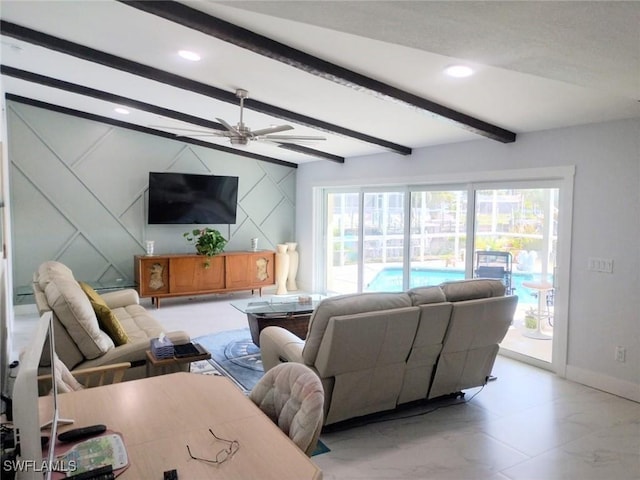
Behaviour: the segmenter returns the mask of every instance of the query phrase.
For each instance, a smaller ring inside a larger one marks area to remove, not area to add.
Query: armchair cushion
[[[90,300],[91,305],[95,312],[101,329],[105,331],[113,341],[116,346],[122,345],[130,341],[126,332],[118,319],[107,305],[103,298],[88,284],[84,282],[78,282],[80,286]]]
[[[73,277],[69,278],[61,275],[56,275],[51,277],[44,291],[48,304],[62,323],[86,359],[92,359],[101,356],[114,347],[114,343],[108,335],[100,330],[97,318],[89,299],[80,287]]]

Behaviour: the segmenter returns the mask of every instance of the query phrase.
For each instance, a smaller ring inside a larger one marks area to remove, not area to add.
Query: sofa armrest
[[[113,309],[121,307],[125,307],[129,305],[139,304],[139,296],[137,291],[133,289],[124,289],[104,293],[99,295],[105,302],[109,308]]]
[[[150,342],[151,339],[146,339],[129,342],[111,349],[106,353],[96,359],[83,362],[79,368],[91,367],[100,365],[124,362],[130,362],[135,365],[138,361],[146,360],[146,351],[151,349]],[[170,339],[174,344],[181,344],[190,342],[190,337],[186,332],[181,331],[166,332],[166,337]]]
[[[270,326],[263,329],[260,334],[260,347],[263,366],[265,372],[281,363],[290,362],[304,363],[302,356],[302,351],[306,342],[282,327]]]

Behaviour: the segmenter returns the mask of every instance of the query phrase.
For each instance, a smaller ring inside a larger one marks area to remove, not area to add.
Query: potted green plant
[[[183,235],[188,242],[195,245],[197,253],[209,257],[214,256],[222,252],[227,242],[227,241],[218,230],[212,229],[207,227],[202,229],[195,229],[189,232],[185,232]],[[205,267],[209,268],[210,264],[208,259],[205,263]]]

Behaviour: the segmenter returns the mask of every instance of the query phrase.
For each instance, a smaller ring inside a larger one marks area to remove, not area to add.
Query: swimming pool
[[[421,286],[439,285],[443,282],[461,280],[465,278],[465,274],[463,270],[416,267],[411,269],[410,280],[410,288]],[[369,292],[398,291],[402,291],[402,275],[403,271],[401,267],[385,267],[379,271],[364,290]],[[514,272],[512,275],[512,288],[516,289],[513,293],[519,296],[519,304],[529,304],[533,306],[537,306],[537,298],[536,291],[523,286],[522,282],[540,281],[540,274],[528,272]]]

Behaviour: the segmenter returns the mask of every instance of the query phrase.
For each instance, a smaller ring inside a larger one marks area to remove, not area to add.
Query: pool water
[[[453,281],[465,279],[465,274],[463,270],[423,268],[411,268],[410,281],[410,288],[425,286],[438,285],[447,281]],[[369,292],[402,291],[402,281],[403,271],[401,267],[385,267],[377,273],[373,279],[364,290]],[[528,272],[514,272],[512,275],[512,288],[516,289],[512,292],[519,297],[519,304],[529,304],[533,306],[537,306],[537,292],[529,288],[523,286],[522,282],[540,281],[540,274]]]

